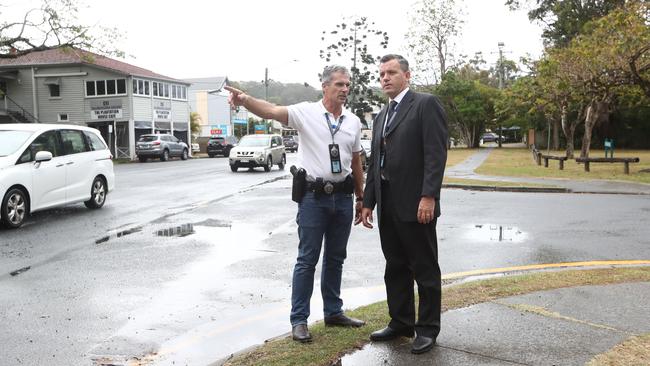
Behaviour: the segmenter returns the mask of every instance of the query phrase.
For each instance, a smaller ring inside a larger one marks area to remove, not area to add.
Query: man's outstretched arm
[[[263,118],[276,120],[284,125],[288,125],[288,111],[286,106],[278,106],[263,100],[257,99],[249,95],[238,89],[228,86],[224,86],[225,89],[230,92],[229,102],[232,107],[238,106],[242,106],[253,113]]]

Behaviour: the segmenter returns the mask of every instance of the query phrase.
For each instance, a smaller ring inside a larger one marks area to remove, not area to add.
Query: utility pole
[[[503,59],[503,51],[504,43],[502,42],[498,42],[499,54],[499,88],[501,91],[504,87],[505,72],[504,68]],[[502,123],[498,122],[498,147],[501,148],[502,146],[502,129],[501,124]]]
[[[268,101],[268,67],[265,67],[265,76],[264,80],[265,90],[265,101],[269,102]],[[267,131],[265,132],[269,133],[268,128],[267,120],[263,118],[263,122],[265,127]]]

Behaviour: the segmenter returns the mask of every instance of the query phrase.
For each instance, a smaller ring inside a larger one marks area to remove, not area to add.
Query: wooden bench
[[[541,165],[541,159],[542,153],[538,151],[534,145],[533,145],[531,149],[532,155],[533,153],[533,158],[537,164],[537,165]]]
[[[544,159],[544,165],[547,169],[548,167],[548,160],[558,160],[559,162],[559,170],[563,170],[564,168],[564,162],[569,159],[565,156],[559,156],[545,155],[541,155],[541,158]]]
[[[624,173],[629,175],[629,163],[637,163],[641,160],[637,157],[635,158],[576,158],[576,162],[580,163],[584,163],[584,170],[589,173],[590,169],[590,163],[624,163]]]

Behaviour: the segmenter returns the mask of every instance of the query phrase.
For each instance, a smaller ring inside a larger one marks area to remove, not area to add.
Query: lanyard
[[[342,114],[339,119],[338,124],[334,130],[333,128],[329,118],[329,113],[326,112],[325,115],[327,125],[332,137],[332,142],[334,145],[334,137],[335,135],[339,130],[342,124],[344,117]]]

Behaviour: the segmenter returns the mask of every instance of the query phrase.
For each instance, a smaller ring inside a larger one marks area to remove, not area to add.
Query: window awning
[[[60,78],[56,77],[48,77],[44,79],[44,84],[47,85],[60,85]]]
[[[152,122],[150,121],[134,121],[134,128],[137,129],[152,129]]]
[[[187,131],[188,129],[188,123],[178,122],[174,122],[173,127],[174,127],[174,131]]]

